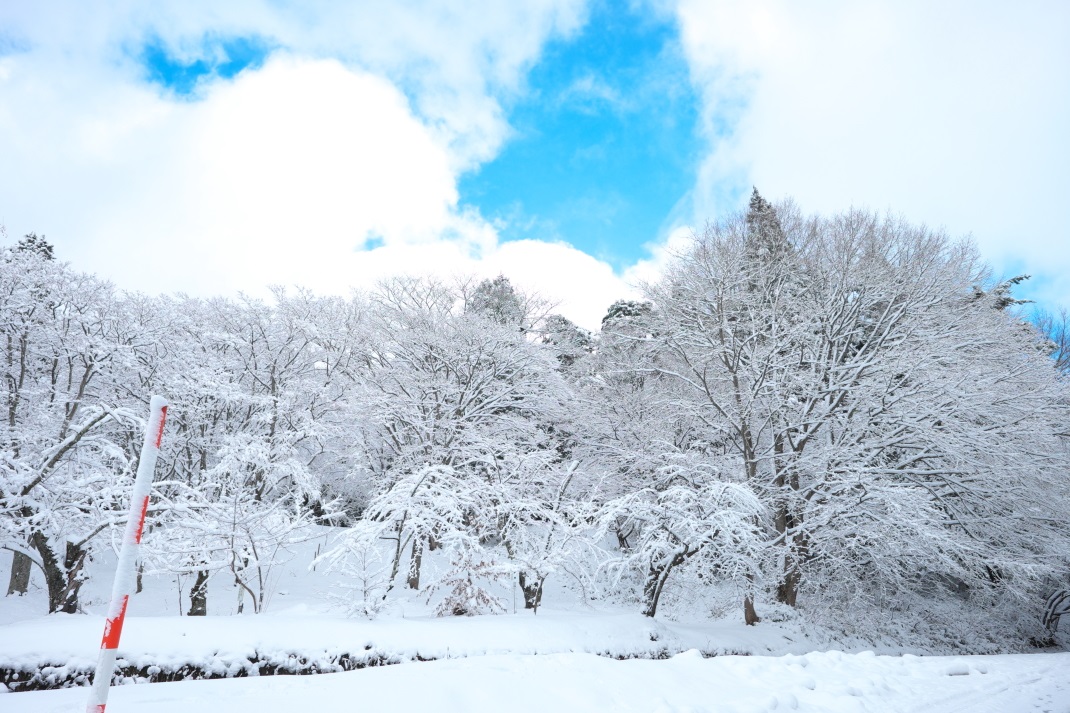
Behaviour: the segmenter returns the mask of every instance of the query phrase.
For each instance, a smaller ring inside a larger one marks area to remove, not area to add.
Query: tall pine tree
[[[779,263],[786,256],[792,252],[792,247],[787,239],[774,207],[758,192],[757,188],[753,188],[746,218],[747,233],[746,240],[746,255],[752,260],[766,264]]]

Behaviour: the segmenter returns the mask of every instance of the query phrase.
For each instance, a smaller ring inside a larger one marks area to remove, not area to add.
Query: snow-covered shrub
[[[698,578],[708,577],[720,581],[742,582],[756,577],[763,543],[761,523],[765,509],[746,486],[720,481],[718,470],[698,458],[680,455],[658,469],[657,478],[651,485],[607,502],[600,512],[602,527],[609,530],[623,520],[634,524],[635,532],[630,549],[622,551],[617,564],[644,573],[643,610],[646,615],[654,616],[670,576]]]

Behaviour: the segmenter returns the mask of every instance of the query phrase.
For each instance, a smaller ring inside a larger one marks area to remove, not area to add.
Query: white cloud
[[[599,328],[609,306],[618,299],[638,297],[638,290],[628,282],[627,275],[623,280],[615,274],[611,266],[565,243],[551,243],[534,240],[520,240],[503,243],[485,262],[491,273],[500,272],[512,276],[517,285],[529,291],[537,292],[557,305],[556,311],[566,315],[580,326],[593,330]]]
[[[7,165],[32,166],[32,175],[5,176],[5,194],[35,208],[36,218],[55,235],[61,252],[82,267],[114,277],[120,284],[146,290],[159,285],[168,290],[245,289],[270,282],[324,283],[335,291],[345,282],[344,267],[369,234],[381,236],[389,243],[431,242],[456,223],[463,232],[468,221],[455,213],[456,187],[448,153],[412,114],[403,95],[386,81],[328,60],[303,60],[277,56],[260,71],[243,73],[234,82],[217,83],[200,102],[173,102],[142,88],[112,97],[123,110],[115,116],[84,109],[80,116],[47,120],[36,129],[43,135],[15,143],[14,150],[26,152]],[[141,268],[156,265],[149,279]]]
[[[775,1],[740,3],[682,0],[677,7],[685,50],[703,103],[711,151],[703,163],[695,192],[698,221],[738,207],[725,188],[755,185],[771,199],[792,195],[807,210],[833,212],[855,205],[902,213],[910,220],[944,227],[955,236],[972,233],[984,255],[1003,271],[1023,269],[1061,282],[1063,304],[1070,303],[1070,283],[1060,277],[1070,271],[1070,243],[1063,204],[1070,189],[1070,81],[1070,6],[1064,3],[924,2],[810,3]]]
[[[493,156],[510,132],[499,101],[521,91],[526,71],[538,58],[547,39],[577,32],[585,20],[585,0],[531,0],[521,3],[459,3],[448,0],[395,0],[379,2],[338,3],[331,0],[235,0],[223,3],[212,0],[143,3],[136,0],[113,0],[90,5],[72,0],[0,5],[0,25],[21,44],[29,46],[38,74],[70,72],[73,65],[98,65],[113,72],[109,80],[138,78],[141,69],[130,61],[147,39],[159,40],[175,58],[189,62],[219,49],[205,46],[205,37],[258,37],[295,55],[312,59],[333,58],[383,77],[402,88],[414,99],[416,112],[449,149],[454,168],[466,169]]]
[[[259,2],[158,4],[116,3],[103,10],[78,4],[6,6],[0,16],[23,50],[0,60],[0,219],[14,236],[33,230],[49,235],[61,257],[130,289],[215,295],[240,290],[261,295],[269,284],[305,285],[321,292],[344,293],[396,273],[508,275],[520,286],[538,289],[578,322],[596,327],[607,305],[628,290],[608,266],[566,245],[531,241],[500,244],[495,229],[476,213],[458,207],[457,178],[462,170],[493,155],[509,132],[499,102],[522,89],[524,73],[548,37],[573,31],[582,19],[582,7],[570,0],[481,8],[438,2],[363,4],[349,8]],[[261,67],[202,87],[195,101],[181,100],[147,83],[131,55],[147,37],[157,36],[178,56],[194,60],[209,35],[259,35],[283,47]]]
[[[662,278],[666,270],[679,256],[684,255],[693,244],[696,232],[692,227],[680,226],[671,230],[663,241],[646,245],[651,257],[639,261],[625,271],[624,278],[629,284],[639,286],[655,283]]]

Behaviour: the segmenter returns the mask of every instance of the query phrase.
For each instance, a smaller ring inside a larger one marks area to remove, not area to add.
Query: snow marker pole
[[[163,396],[153,395],[150,401],[150,413],[132,493],[132,499],[119,555],[110,605],[106,619],[100,653],[87,710],[87,713],[104,713],[105,709],[129,596],[134,588],[136,559],[142,535],[154,471],[162,436],[167,410],[167,401]]]

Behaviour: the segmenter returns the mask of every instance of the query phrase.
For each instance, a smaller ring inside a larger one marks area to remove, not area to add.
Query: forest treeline
[[[704,228],[640,300],[612,304],[598,333],[587,332],[502,278],[478,281],[395,278],[347,299],[279,289],[271,299],[131,295],[56,259],[48,242],[34,236],[0,246],[0,339],[4,422],[0,443],[0,546],[13,553],[8,595],[25,591],[35,568],[43,574],[51,611],[77,612],[87,562],[121,532],[148,395],[162,393],[171,402],[144,547],[147,571],[188,575],[190,614],[205,614],[207,582],[217,576],[237,585],[251,611],[263,607],[267,572],[280,554],[324,523],[343,533],[322,561],[347,575],[353,609],[370,616],[402,588],[444,592],[440,614],[493,611],[500,606],[488,582],[515,581],[528,608],[538,609],[547,579],[569,576],[593,596],[606,591],[652,616],[675,601],[713,590],[732,593],[747,624],[791,608],[859,632],[888,620],[919,632],[939,632],[952,620],[983,627],[988,640],[1006,643],[1043,637],[1038,618],[1045,597],[1070,575],[1070,425],[1064,319],[1024,320],[1011,291],[1017,280],[994,281],[970,244],[895,218],[854,210],[830,217],[806,216],[791,204],[771,205],[755,191],[747,212]],[[431,551],[451,565],[442,576],[429,577],[423,563]]]

